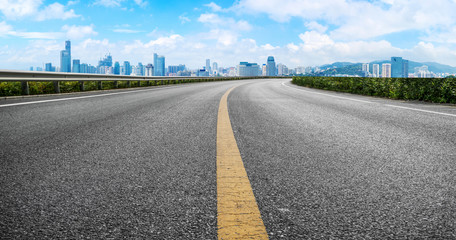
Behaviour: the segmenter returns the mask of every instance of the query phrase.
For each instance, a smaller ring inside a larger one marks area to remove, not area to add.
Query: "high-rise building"
[[[139,62],[136,68],[136,75],[139,76],[144,76],[144,67],[142,63],[140,62]]]
[[[60,71],[63,72],[71,72],[71,44],[70,40],[66,40],[68,41],[65,41],[65,50],[62,50],[60,53]]]
[[[385,78],[391,78],[391,64],[387,63],[383,63],[385,64],[382,64],[382,77]]]
[[[266,76],[267,74],[267,68],[266,64],[263,64],[261,68],[262,72],[262,76]]]
[[[53,71],[53,68],[52,63],[46,63],[45,66],[45,71],[51,72],[55,71],[55,67]]]
[[[179,71],[181,72],[185,71],[186,68],[185,65],[181,64],[177,65],[174,65],[168,66],[168,72],[170,76],[176,76]]]
[[[120,63],[116,61],[114,65],[113,74],[118,75],[120,75]]]
[[[153,76],[154,74],[154,66],[151,64],[147,64],[145,68],[145,76]]]
[[[215,77],[218,73],[218,63],[217,62],[213,62],[212,67],[212,73]]]
[[[104,58],[99,60],[98,68],[99,67],[112,67],[112,56],[109,54],[104,57]]]
[[[391,60],[391,77],[396,78],[407,78],[408,76],[408,60],[401,59],[403,58],[401,57],[392,57]]]
[[[89,65],[85,63],[82,63],[80,66],[80,73],[89,73]]]
[[[377,78],[380,77],[380,73],[379,64],[373,64],[372,69],[373,67],[373,69],[372,73],[373,77]]]
[[[124,65],[123,66],[124,70],[124,74],[122,75],[127,75],[127,76],[131,75],[131,73],[132,69],[129,61],[124,61]]]
[[[259,74],[259,67],[257,63],[240,62],[240,63],[238,66],[238,76],[258,76]]]
[[[155,52],[154,55],[154,76],[165,76],[166,72],[165,71],[165,57],[163,56],[157,55]]]
[[[369,63],[366,63],[362,64],[362,71],[365,72],[369,73]]]
[[[289,71],[287,66],[281,63],[280,63],[278,64],[277,65],[277,72],[278,74],[276,75],[281,76],[285,76],[289,74]]]
[[[276,76],[276,68],[275,61],[273,56],[269,56],[267,60],[266,71],[266,76]]]
[[[76,73],[80,73],[81,72],[80,69],[80,60],[78,59],[74,59],[73,61],[72,72]]]
[[[211,70],[210,62],[210,59],[206,59],[206,64],[205,68],[208,73],[209,73],[213,72]]]

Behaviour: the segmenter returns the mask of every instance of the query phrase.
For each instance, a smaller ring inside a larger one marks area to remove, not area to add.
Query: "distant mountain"
[[[327,70],[323,72],[326,74],[342,74],[357,75],[361,74],[362,63],[338,62],[334,62],[336,63],[328,64],[320,66],[321,70]],[[409,72],[413,73],[415,67],[420,67],[424,65],[428,66],[430,71],[436,73],[448,73],[452,74],[456,73],[456,67],[451,66],[432,62],[418,63],[420,62],[409,61]],[[381,71],[381,65],[384,63],[392,63],[388,60],[381,61],[374,61],[369,63],[370,71],[372,74],[372,64],[380,64],[380,73]]]
[[[336,63],[328,64],[320,66],[321,69],[336,68],[340,68],[352,65],[356,64],[355,63],[345,62],[334,62]]]
[[[419,66],[425,65],[429,67],[429,71],[436,73],[456,73],[456,67],[454,67],[447,65],[437,63],[433,62],[427,62],[425,63],[421,63],[423,64]],[[409,65],[409,69],[413,69],[410,66],[410,62]]]

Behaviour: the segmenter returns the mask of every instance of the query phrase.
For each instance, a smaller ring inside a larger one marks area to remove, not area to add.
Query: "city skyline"
[[[307,0],[272,0],[257,2],[251,0],[229,1],[165,1],[126,0],[60,1],[32,0],[5,1],[0,8],[0,68],[25,70],[32,66],[45,67],[46,62],[58,66],[62,42],[66,40],[72,40],[72,58],[94,65],[109,52],[119,61],[153,63],[153,52],[166,56],[166,65],[186,64],[188,68],[196,69],[202,67],[208,58],[224,67],[235,66],[244,61],[262,64],[268,56],[274,56],[277,62],[291,67],[306,66],[317,66],[334,62],[366,62],[398,56],[418,62],[435,62],[456,66],[456,42],[452,37],[456,31],[456,16],[450,10],[456,8],[456,1],[442,0],[431,3],[427,1],[393,1],[389,0],[365,1],[320,1],[316,4]]]

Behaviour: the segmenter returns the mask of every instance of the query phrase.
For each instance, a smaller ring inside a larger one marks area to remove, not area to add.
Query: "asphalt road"
[[[251,80],[175,85],[167,87],[29,98],[0,100],[0,238],[5,239],[85,239],[128,238],[145,239],[217,239],[216,144],[217,111],[222,95],[233,86],[238,86],[228,96],[228,109],[235,137],[264,223],[270,239],[456,239],[456,106],[398,101],[316,90],[294,86],[287,80]],[[2,106],[2,105],[41,101],[33,104]]]

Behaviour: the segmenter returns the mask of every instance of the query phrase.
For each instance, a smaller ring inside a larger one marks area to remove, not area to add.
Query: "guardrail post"
[[[79,81],[79,83],[80,91],[84,91],[84,81]]]
[[[103,83],[102,81],[98,81],[98,90],[102,90],[103,88],[102,84],[103,86],[102,82]]]
[[[160,85],[164,85],[164,80],[160,80]]]
[[[138,81],[138,87],[141,87],[141,81]]]
[[[22,94],[24,95],[29,95],[30,93],[29,89],[29,85],[27,81],[24,81],[22,82],[21,83]]]
[[[113,86],[116,90],[118,87],[118,81],[114,81],[113,85],[115,86]]]
[[[54,92],[56,93],[60,93],[60,85],[59,81],[53,81],[54,88]]]
[[[131,81],[129,79],[127,82],[127,88],[130,88],[131,86]]]

